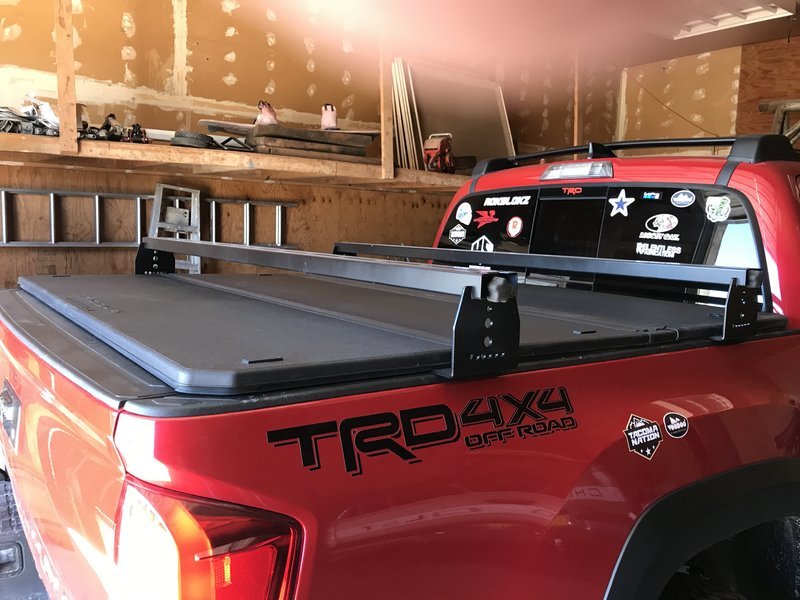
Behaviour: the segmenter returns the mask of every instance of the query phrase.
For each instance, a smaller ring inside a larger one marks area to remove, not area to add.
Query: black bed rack
[[[474,177],[519,166],[523,164],[561,156],[585,154],[589,159],[610,158],[616,157],[614,150],[652,149],[671,148],[732,146],[728,156],[728,161],[755,163],[780,160],[785,161],[799,161],[800,157],[786,137],[779,134],[765,134],[734,137],[720,137],[616,141],[604,143],[590,142],[585,145],[556,149],[551,149],[508,157],[495,158],[484,160],[477,164],[472,173]]]
[[[451,378],[497,374],[515,368],[518,364],[520,323],[517,301],[517,272],[529,269],[546,272],[597,274],[621,277],[657,279],[712,289],[728,289],[721,341],[732,341],[750,336],[755,332],[759,306],[757,297],[762,278],[762,270],[739,268],[501,252],[487,253],[463,250],[348,243],[337,243],[332,254],[174,238],[151,237],[143,240],[136,259],[136,274],[162,274],[175,272],[175,254],[185,254],[304,273],[460,296],[452,330],[451,366],[439,374]],[[406,261],[414,259],[482,267],[453,266]],[[384,258],[366,258],[357,254],[367,254]]]

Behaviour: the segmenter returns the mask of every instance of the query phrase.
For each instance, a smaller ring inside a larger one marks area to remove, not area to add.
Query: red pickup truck
[[[154,236],[143,241],[134,275],[21,277],[18,289],[0,291],[0,376],[2,380],[2,459],[35,565],[52,599],[437,599],[533,598],[566,599],[796,598],[800,579],[800,336],[800,158],[782,136],[597,144],[482,162],[448,208],[433,248],[340,243],[332,255]],[[248,262],[291,272],[258,276],[175,274],[175,254]],[[4,538],[0,520],[0,596],[11,598],[28,556],[24,541]],[[617,157],[618,151],[669,146],[731,146],[728,157]],[[586,158],[542,162],[576,153]]]

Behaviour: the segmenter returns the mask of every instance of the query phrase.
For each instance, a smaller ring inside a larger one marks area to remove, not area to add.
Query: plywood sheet
[[[624,139],[637,139],[728,136],[736,132],[739,77],[741,54],[740,47],[717,51],[633,67],[627,69],[627,87],[625,91],[623,119],[621,126]]]
[[[318,115],[322,104],[328,102],[337,105],[340,117],[370,122],[378,122],[378,87],[377,50],[375,43],[347,28],[339,14],[347,7],[281,0],[276,0],[267,4],[212,0],[198,0],[187,4],[188,38],[189,94],[208,98],[229,100],[254,105],[263,97],[276,107]]]
[[[102,1],[82,0],[73,2],[73,25],[77,34],[75,45],[76,74],[133,88],[140,86],[165,92],[169,86],[170,74],[174,58],[174,45],[173,2],[169,0],[106,0]]]
[[[574,75],[574,65],[569,57],[551,58],[540,60],[534,56],[524,61],[518,61],[503,68],[503,88],[508,110],[509,120],[520,152],[532,147],[563,147],[572,145],[573,125],[573,103],[572,94]]]
[[[423,140],[435,133],[452,133],[454,153],[460,156],[476,156],[478,160],[515,154],[501,88],[498,84],[488,79],[439,68],[425,63],[411,63],[409,67],[410,98],[416,107],[416,114]]]
[[[52,33],[54,29],[54,15],[53,2],[49,0],[45,2],[0,2],[0,65],[13,65],[42,71],[55,73],[55,64],[52,52],[53,48]],[[6,85],[0,87],[0,104],[7,103],[4,97],[2,88]],[[15,103],[22,99],[16,98]]]
[[[738,108],[737,131],[740,135],[771,132],[774,113],[761,113],[758,109],[759,102],[800,98],[800,38],[795,37],[788,40],[784,39],[743,46],[741,58],[741,76],[738,94]]]
[[[57,235],[59,240],[72,242],[93,241],[95,237],[95,204],[93,198],[84,196],[61,196],[58,198],[57,215],[58,228]]]

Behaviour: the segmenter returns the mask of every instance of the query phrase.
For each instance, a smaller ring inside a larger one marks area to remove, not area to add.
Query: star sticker
[[[612,205],[611,218],[617,214],[623,214],[621,215],[628,218],[628,206],[634,202],[636,199],[627,197],[624,189],[620,191],[619,197],[613,198],[609,198],[608,201]]]

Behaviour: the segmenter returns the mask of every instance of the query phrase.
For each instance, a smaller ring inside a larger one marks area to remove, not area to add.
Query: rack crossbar
[[[488,253],[468,250],[339,242],[334,247],[334,253],[349,255],[367,254],[376,256],[438,261],[450,263],[519,270],[527,269],[549,273],[593,274],[631,278],[644,278],[702,285],[711,289],[727,290],[732,279],[736,278],[741,284],[751,281],[753,277],[760,277],[760,270],[752,269],[704,265],[665,263],[627,260],[502,252]]]
[[[142,240],[145,248],[164,252],[190,255],[292,271],[315,275],[329,276],[364,282],[383,284],[413,289],[461,296],[465,287],[472,286],[479,295],[486,277],[497,273],[483,269],[413,263],[371,258],[355,257],[267,247],[193,240],[153,237]]]

